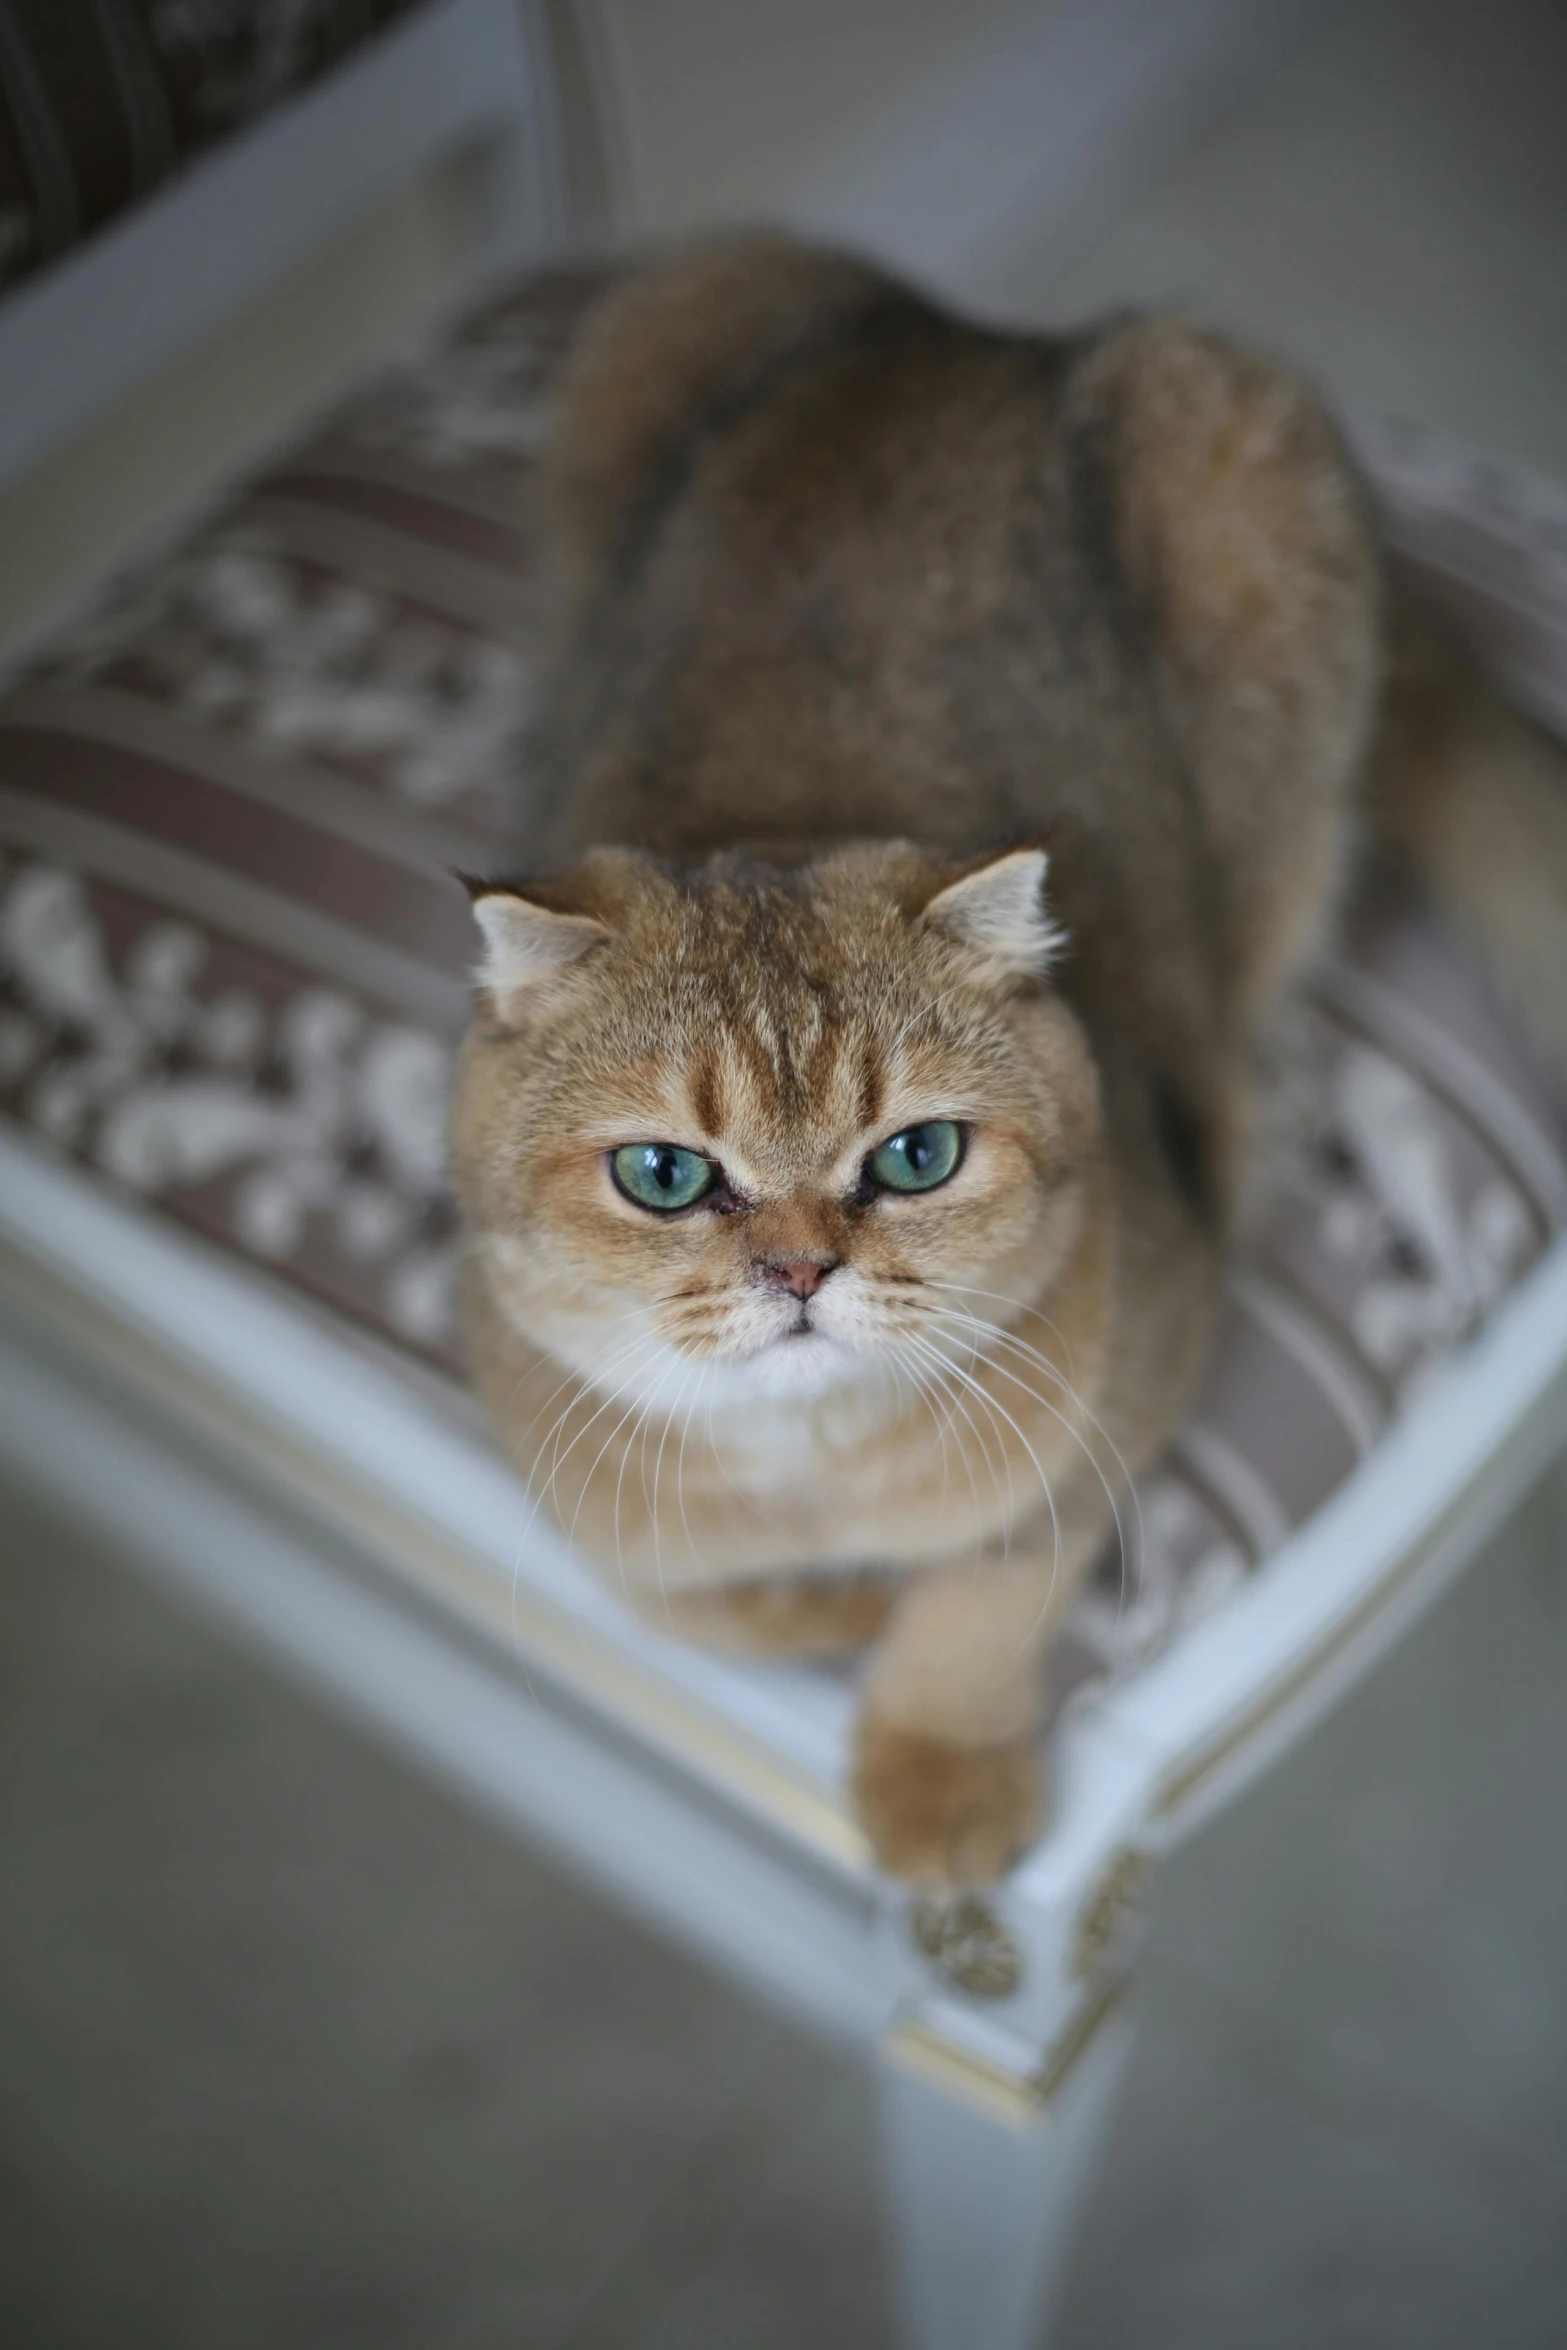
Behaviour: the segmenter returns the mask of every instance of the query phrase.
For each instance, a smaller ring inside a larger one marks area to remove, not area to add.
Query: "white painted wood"
[[[1075,2222],[1106,2137],[1132,2044],[1132,2013],[1120,2010],[1098,2033],[1047,2106],[1028,2119],[1012,2119],[952,2093],[885,2053],[878,2060],[878,2114],[883,2198],[901,2350],[1039,2350],[1064,2281]]]
[[[138,384],[394,190],[443,156],[470,153],[482,217],[474,269],[487,273],[520,261],[563,232],[563,203],[540,19],[524,0],[441,0],[350,57],[337,71],[214,152],[0,306],[0,486],[15,479],[103,414]]]
[[[874,1960],[876,1911],[872,1891],[758,1836],[742,1809],[703,1801],[699,1790],[659,1772],[646,1753],[560,1705],[547,1686],[400,1593],[374,1565],[291,1521],[289,1514],[128,1412],[96,1395],[90,1365],[56,1357],[48,1338],[18,1321],[13,1308],[0,1335],[0,1456],[12,1476],[46,1492],[61,1510],[112,1543],[118,1555],[209,1612],[506,1822],[519,1826],[672,1939],[723,1965],[811,2027],[867,2040],[881,2029],[889,2013]]]

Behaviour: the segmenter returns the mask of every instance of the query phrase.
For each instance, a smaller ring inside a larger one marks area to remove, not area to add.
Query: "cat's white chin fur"
[[[613,1378],[602,1383],[620,1394],[634,1387],[638,1399],[677,1414],[694,1404],[721,1422],[725,1414],[759,1402],[797,1400],[805,1403],[865,1379],[869,1367],[865,1358],[828,1334],[814,1330],[807,1334],[777,1336],[743,1354],[698,1357],[664,1346],[656,1358],[624,1383]]]
[[[776,1338],[745,1358],[715,1365],[714,1393],[721,1409],[724,1399],[738,1403],[761,1397],[814,1397],[865,1373],[865,1363],[828,1334],[815,1331]]]
[[[862,1384],[873,1367],[867,1357],[823,1331],[773,1336],[745,1354],[697,1356],[675,1347],[648,1332],[604,1356],[602,1348],[582,1343],[577,1332],[552,1332],[550,1350],[557,1360],[602,1395],[628,1407],[680,1417],[693,1412],[705,1421],[765,1400],[809,1402],[844,1386]]]

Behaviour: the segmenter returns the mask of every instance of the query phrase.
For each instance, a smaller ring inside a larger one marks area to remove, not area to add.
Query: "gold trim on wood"
[[[1068,1963],[1073,1978],[1080,1981],[1098,1977],[1123,1956],[1134,1922],[1147,1907],[1153,1868],[1152,1858],[1146,1851],[1129,1844],[1116,1847],[1096,1876],[1080,1908],[1073,1932]]]
[[[1115,1980],[1097,1986],[1082,2002],[1047,2051],[1035,2079],[1035,2092],[1042,2105],[1056,2096],[1109,2019],[1117,2012],[1127,1994],[1126,1982]]]
[[[899,2016],[883,2037],[882,2053],[889,2064],[1005,2126],[1020,2130],[1035,2127],[1046,2118],[1048,2107],[1123,2000],[1126,1986],[1118,1982],[1101,1985],[1082,2001],[1032,2072],[1019,2073],[966,2047],[914,2016]]]

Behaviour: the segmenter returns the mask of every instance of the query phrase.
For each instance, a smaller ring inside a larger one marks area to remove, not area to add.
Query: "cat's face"
[[[676,882],[639,857],[605,851],[546,887],[480,892],[479,1013],[463,1059],[453,1122],[453,1175],[492,1292],[529,1341],[606,1391],[663,1411],[735,1409],[769,1396],[815,1397],[874,1375],[917,1386],[969,1347],[970,1318],[1006,1322],[1005,1300],[1033,1298],[1077,1242],[1098,1147],[1100,1110],[1091,1059],[1077,1022],[1043,977],[1058,942],[1042,907],[1043,854],[1020,850],[971,872],[892,844],[853,848],[793,869],[720,860]]]

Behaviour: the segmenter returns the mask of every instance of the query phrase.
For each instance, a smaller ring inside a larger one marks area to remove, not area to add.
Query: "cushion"
[[[159,186],[205,148],[255,122],[421,0],[124,0],[91,7],[67,0],[0,0],[0,289],[60,256]]]
[[[452,1305],[453,1222],[442,1181],[443,1092],[466,1004],[472,918],[449,869],[485,869],[517,836],[540,610],[535,479],[556,369],[591,280],[567,275],[533,282],[347,410],[181,548],[119,586],[0,702],[0,1112],[56,1151],[391,1354],[439,1409],[462,1409]],[[1433,915],[1389,888],[1366,906],[1300,1009],[1276,1124],[1267,1212],[1226,1275],[1220,1337],[1201,1397],[1166,1456],[1133,1497],[1056,1660],[1060,1703],[1132,1671],[1245,1578],[1317,1507],[1567,1224],[1567,1111]],[[1567,724],[1567,501],[1405,435],[1366,443],[1394,541],[1536,711]]]

